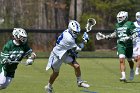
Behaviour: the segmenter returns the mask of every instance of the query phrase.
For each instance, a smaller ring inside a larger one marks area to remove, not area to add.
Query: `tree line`
[[[75,0],[0,0],[0,18],[4,18],[4,22],[0,25],[0,29],[11,29],[15,27],[21,27],[27,29],[66,29],[68,24],[69,20],[74,19],[75,7]],[[129,16],[129,20],[134,21],[135,21],[135,12],[140,11],[139,8],[140,0],[77,0],[77,19],[80,23],[82,29],[85,29],[86,22],[88,18],[92,17],[96,19],[97,23],[94,29],[113,29],[116,21],[116,16],[118,12],[123,10],[128,12]],[[55,42],[55,40],[58,34],[46,34],[38,33],[38,35],[34,34],[29,34],[30,38],[30,42],[34,49],[39,50],[37,51],[51,50]],[[9,35],[10,34],[6,33],[1,34],[0,32],[0,49],[9,36]],[[95,42],[93,37],[91,35],[92,41],[90,41],[89,46],[94,47],[92,46]]]

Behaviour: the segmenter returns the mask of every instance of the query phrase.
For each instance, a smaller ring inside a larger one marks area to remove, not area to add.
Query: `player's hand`
[[[87,43],[89,39],[89,37],[87,33],[88,32],[84,32],[83,37],[82,37],[85,43]]]
[[[106,34],[105,39],[110,40],[110,36],[108,34],[107,36]]]
[[[129,39],[131,38],[127,36],[122,38],[119,40],[124,42],[128,40]]]
[[[32,58],[28,58],[26,61],[26,65],[32,65],[34,60]]]

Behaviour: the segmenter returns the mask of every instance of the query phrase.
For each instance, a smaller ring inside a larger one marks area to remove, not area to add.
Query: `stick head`
[[[96,20],[93,18],[89,18],[87,21],[86,27],[84,28],[86,28],[86,32],[87,32],[91,31],[93,26],[96,24]]]
[[[98,40],[105,39],[107,37],[105,35],[99,32],[96,34],[96,39]]]

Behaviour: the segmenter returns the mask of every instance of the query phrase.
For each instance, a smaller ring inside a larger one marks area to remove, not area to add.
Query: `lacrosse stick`
[[[93,26],[96,24],[96,20],[93,18],[89,18],[87,21],[86,27],[84,28],[86,28],[86,32],[84,32],[83,37],[82,37],[84,41],[82,41],[87,43],[88,39],[89,41],[88,34],[87,33],[91,31]],[[86,39],[87,39],[87,40],[86,41]]]
[[[28,50],[24,55],[24,57],[26,57],[30,54],[32,53],[32,49]]]
[[[96,20],[93,18],[89,18],[87,21],[86,27],[84,28],[86,28],[86,32],[87,32],[91,31],[93,26],[96,24]]]
[[[11,64],[16,63],[20,63],[26,65],[27,65],[27,63],[22,61],[11,61],[7,63]]]
[[[105,39],[107,37],[105,35],[99,32],[96,34],[96,39],[98,40]]]

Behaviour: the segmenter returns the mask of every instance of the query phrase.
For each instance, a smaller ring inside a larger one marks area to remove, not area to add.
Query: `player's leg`
[[[7,77],[4,75],[6,75],[4,70],[2,66],[0,64],[0,90],[3,89],[5,89],[10,83],[12,79],[11,77]]]
[[[65,60],[65,62],[72,66],[74,68],[76,79],[77,77],[77,83],[79,87],[83,87],[87,88],[90,87],[89,84],[85,83],[86,82],[82,80],[81,77],[81,73],[80,64],[77,64],[79,63],[75,60],[76,59],[70,56],[67,56]]]
[[[126,77],[125,68],[126,70],[125,63],[125,55],[121,54],[119,56],[120,66],[121,76],[120,80],[122,81],[126,81]]]
[[[56,78],[58,77],[59,73],[60,72],[55,72],[53,69],[53,73],[51,75],[48,83],[45,87],[45,91],[49,92],[47,93],[52,93],[53,91],[53,87],[52,86]]]
[[[134,69],[133,69],[134,67],[134,63],[132,59],[127,59],[127,60],[129,64],[130,70],[130,74],[129,79],[132,80],[134,79]]]
[[[139,75],[140,63],[140,55],[138,55],[137,58],[137,62],[136,66],[135,75]]]
[[[50,65],[51,63],[51,67],[53,71],[49,79],[49,81],[47,85],[46,84],[45,89],[48,93],[52,93],[53,89],[52,84],[53,86],[54,81],[55,81],[59,74],[59,70],[62,63],[63,62],[59,59],[58,58],[55,54],[51,53],[50,57],[49,58],[48,64]],[[48,66],[47,64],[47,66],[46,69]],[[48,70],[47,68],[46,70]]]
[[[6,77],[6,80],[4,84],[0,84],[0,89],[4,89],[8,87],[7,86],[11,83],[12,79],[11,77]]]
[[[129,79],[132,80],[134,79],[134,63],[132,59],[133,49],[133,47],[130,47],[126,49],[126,54],[127,60],[129,64],[130,70],[130,74]]]
[[[126,69],[125,64],[125,47],[124,47],[120,45],[118,45],[118,49],[117,50],[119,58],[120,66],[121,76],[120,81],[126,81],[126,78],[125,67]]]
[[[138,46],[136,50],[136,57],[135,57],[137,61],[135,62],[137,62],[136,66],[135,75],[139,75],[140,63],[140,47],[138,43]]]

